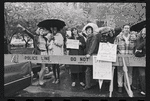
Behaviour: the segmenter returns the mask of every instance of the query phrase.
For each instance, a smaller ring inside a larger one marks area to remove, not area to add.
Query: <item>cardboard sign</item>
[[[101,79],[105,80],[103,79],[107,80],[111,80],[112,78],[112,62],[109,62],[97,60],[97,56],[93,56],[93,79]]]
[[[75,49],[79,49],[79,40],[67,39],[67,48]]]
[[[97,58],[97,60],[105,61],[116,62],[117,54],[117,45],[116,44],[106,43],[101,43],[100,41],[99,48]]]

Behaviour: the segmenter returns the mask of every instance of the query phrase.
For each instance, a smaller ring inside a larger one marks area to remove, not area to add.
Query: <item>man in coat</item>
[[[92,55],[91,51],[91,47],[93,43],[94,39],[94,37],[93,28],[91,26],[87,26],[85,29],[87,34],[86,46],[85,51],[86,57],[88,57],[89,59],[90,55]],[[86,85],[84,89],[85,90],[89,89],[93,86],[96,85],[96,80],[94,80],[92,76],[93,74],[92,70],[93,70],[92,66],[87,66],[85,73],[85,79]]]
[[[90,45],[91,46],[86,48],[88,48],[88,52],[86,54],[87,59],[88,58],[93,55],[97,55],[99,47],[99,43],[102,42],[107,43],[105,42],[113,43],[114,30],[112,28],[106,27],[105,27],[98,29],[99,31],[98,30],[99,33],[93,36],[93,39],[89,42],[91,42]],[[89,44],[88,41],[87,44]]]
[[[113,29],[108,27],[103,27],[105,28],[100,28],[99,31],[100,32],[93,37],[93,42],[92,40],[91,46],[87,55],[87,57],[90,57],[92,55],[97,55],[99,47],[99,43],[102,42],[107,43],[105,42],[113,43],[114,30]]]

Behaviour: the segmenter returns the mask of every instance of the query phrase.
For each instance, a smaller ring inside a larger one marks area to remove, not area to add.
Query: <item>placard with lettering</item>
[[[67,39],[67,48],[75,49],[79,49],[79,40]]]
[[[103,61],[99,60],[97,60],[97,56],[93,56],[93,79],[101,79],[105,80],[103,79],[107,80],[111,80],[112,76],[112,62]]]
[[[117,45],[116,44],[106,43],[101,43],[100,41],[99,48],[97,58],[97,60],[108,61],[112,62],[116,62],[117,54]]]

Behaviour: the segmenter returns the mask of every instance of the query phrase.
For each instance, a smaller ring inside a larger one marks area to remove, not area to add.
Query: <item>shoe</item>
[[[44,85],[44,82],[40,81],[39,80],[39,84],[40,86]]]
[[[131,85],[130,88],[131,86],[131,90],[136,90],[137,88],[135,86]]]
[[[72,87],[74,87],[76,83],[74,82],[72,82]]]
[[[58,78],[57,81],[54,83],[56,84],[60,83],[60,80]]]
[[[118,92],[121,93],[122,93],[122,87],[118,87]]]
[[[146,95],[145,92],[141,91],[140,94],[145,95]]]
[[[82,82],[80,82],[81,87],[82,86],[84,86],[86,85]]]
[[[34,79],[38,79],[40,77],[36,74],[34,74],[33,77]]]
[[[92,87],[84,87],[83,90],[88,90]]]
[[[55,78],[52,83],[56,83],[56,82]]]

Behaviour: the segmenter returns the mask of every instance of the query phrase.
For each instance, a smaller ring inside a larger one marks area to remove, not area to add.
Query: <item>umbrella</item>
[[[146,20],[142,21],[141,22],[136,24],[132,26],[131,26],[130,30],[133,31],[137,31],[137,32],[141,31],[145,26],[146,28]]]
[[[86,35],[85,30],[87,26],[91,26],[92,27],[94,32],[97,32],[98,26],[96,24],[92,23],[89,23],[83,27],[82,32],[84,32]]]
[[[114,31],[115,30],[111,27],[101,27],[97,29],[96,32],[102,33],[106,33],[110,31]]]
[[[57,27],[58,30],[62,29],[65,25],[66,26],[65,22],[61,20],[55,19],[49,19],[39,22],[37,26],[43,28],[47,28],[45,29],[50,30],[50,27]]]
[[[119,35],[122,30],[122,28],[120,27],[116,27],[118,28],[114,28],[115,33],[114,37],[118,35]]]

